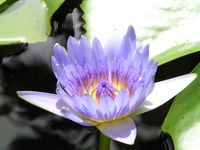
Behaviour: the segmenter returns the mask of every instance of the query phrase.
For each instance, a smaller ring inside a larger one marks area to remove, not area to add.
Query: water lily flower
[[[52,65],[53,71],[58,81],[57,83],[56,94],[30,91],[19,91],[17,92],[19,96],[29,102],[53,113],[71,120],[81,125],[88,126],[96,126],[102,133],[111,138],[118,141],[129,144],[133,144],[136,136],[136,127],[132,117],[153,109],[161,105],[171,98],[183,89],[195,78],[196,74],[190,74],[159,82],[154,84],[154,78],[157,68],[157,63],[153,60],[149,60],[149,40],[145,41],[138,46],[136,46],[136,40],[134,28],[130,25],[125,36],[121,37],[118,31],[114,30],[105,44],[104,49],[97,38],[93,39],[92,46],[89,42],[86,37],[82,36],[79,42],[74,37],[69,37],[67,46],[67,50],[58,44],[55,45],[54,50],[54,56],[52,56]]]

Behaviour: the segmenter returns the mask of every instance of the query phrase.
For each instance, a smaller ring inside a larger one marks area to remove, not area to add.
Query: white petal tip
[[[61,45],[58,43],[57,42],[54,46],[54,47],[59,46]]]
[[[138,108],[131,116],[133,116],[149,111],[158,107],[166,102],[172,98],[180,92],[190,84],[197,76],[197,74],[195,73],[191,73],[189,74],[188,74],[180,76],[166,80],[162,81],[156,83],[154,88],[150,95],[148,96],[146,101],[140,106]]]

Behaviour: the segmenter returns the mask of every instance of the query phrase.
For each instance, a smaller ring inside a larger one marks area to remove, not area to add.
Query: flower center
[[[113,60],[114,61],[110,63],[106,62],[103,63],[99,62],[98,63],[92,62],[85,62],[81,65],[76,62],[71,66],[67,68],[67,81],[64,81],[64,83],[67,83],[64,87],[69,95],[73,95],[76,94],[80,96],[84,95],[82,94],[87,94],[92,96],[96,103],[98,104],[100,99],[103,95],[109,96],[114,100],[121,89],[122,89],[126,90],[131,98],[134,94],[135,90],[139,77],[140,77],[138,71],[137,71],[133,68],[134,64],[135,61],[127,62],[125,63],[124,59],[122,57],[121,59],[117,59]]]
[[[115,88],[112,86],[113,85],[105,81],[104,81],[100,83],[99,83],[96,88],[92,91],[92,95],[96,102],[98,103],[101,96],[104,95],[110,96],[113,100],[115,99],[116,95],[116,93],[120,92]]]

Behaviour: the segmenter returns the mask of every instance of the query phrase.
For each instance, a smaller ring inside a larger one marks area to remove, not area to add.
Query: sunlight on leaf
[[[177,96],[172,105],[167,116],[162,128],[163,130],[168,132],[171,135],[175,145],[175,149],[178,150],[199,150],[200,129],[200,112],[199,114],[200,106],[199,100],[200,94],[200,76],[198,76],[189,86],[178,95]],[[200,65],[199,65],[192,71],[195,73],[200,74]]]
[[[174,46],[168,49],[162,53],[154,57],[152,57],[152,59],[156,59],[159,63],[159,65],[163,64],[170,61],[185,55],[190,54],[195,52],[200,51],[200,41],[195,41],[197,42],[187,42],[180,44]]]
[[[34,43],[40,41],[46,41],[48,36],[50,33],[51,29],[50,20],[53,13],[57,10],[64,0],[55,0],[57,1],[46,0],[40,1],[42,0],[19,0],[19,1],[15,3],[7,9],[7,10],[0,14],[0,45],[6,41],[10,41],[10,43],[14,43],[11,41],[16,41],[16,39],[25,39],[22,41],[25,41],[29,43]]]
[[[0,4],[4,3],[6,0],[0,0]]]
[[[186,1],[178,0],[175,1],[171,0],[162,1],[156,0],[140,0],[142,1],[124,0],[123,2],[118,0],[87,0],[82,3],[81,7],[85,13],[83,17],[86,22],[85,26],[84,26],[87,31],[86,36],[91,39],[95,36],[104,42],[107,36],[113,29],[117,29],[123,33],[126,31],[127,26],[132,25],[135,27],[136,33],[140,43],[143,39],[152,38],[153,40],[150,49],[150,56],[156,60],[159,61],[159,65],[163,64],[172,60],[180,57],[200,50],[199,42],[200,36],[199,19],[200,21],[200,1],[196,0],[184,0]]]

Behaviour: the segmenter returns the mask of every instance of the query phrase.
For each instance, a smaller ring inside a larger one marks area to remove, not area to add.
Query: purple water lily
[[[58,44],[55,45],[54,50],[54,55],[52,58],[52,66],[54,74],[58,80],[57,85],[56,94],[30,91],[18,91],[18,95],[22,98],[42,108],[71,120],[79,124],[86,126],[96,126],[102,133],[111,138],[118,141],[129,144],[133,144],[136,136],[136,127],[131,117],[150,110],[157,107],[175,95],[192,81],[195,77],[195,75],[188,75],[155,84],[155,92],[152,92],[154,85],[154,78],[157,68],[157,64],[153,60],[149,61],[149,43],[146,41],[136,47],[136,40],[134,28],[130,25],[125,36],[121,37],[117,30],[114,30],[103,48],[98,39],[94,38],[91,46],[88,40],[83,35],[79,42],[72,37],[69,37],[67,46],[67,50]],[[181,82],[181,87],[172,91],[168,95],[163,97],[159,96],[161,90],[161,94],[165,92],[166,88],[164,84],[177,87],[173,82],[176,81]]]

